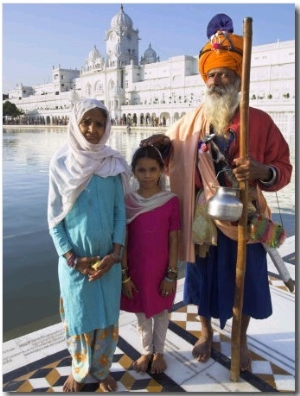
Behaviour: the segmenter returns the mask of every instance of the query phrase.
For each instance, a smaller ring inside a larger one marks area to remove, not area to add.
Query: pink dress
[[[123,295],[121,299],[121,309],[129,312],[140,313],[144,313],[148,318],[172,307],[175,295],[174,293],[167,297],[161,297],[159,289],[162,281],[166,275],[166,271],[169,263],[169,232],[180,229],[180,221],[179,198],[175,196],[161,206],[146,212],[140,214],[127,225],[128,237],[127,260],[130,277],[140,292],[134,293],[134,297],[132,300]]]

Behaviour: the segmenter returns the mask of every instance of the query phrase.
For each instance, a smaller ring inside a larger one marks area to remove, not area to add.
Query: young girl
[[[180,225],[179,201],[176,195],[168,191],[163,190],[161,186],[163,177],[164,165],[160,152],[154,146],[148,146],[137,149],[132,160],[132,171],[139,184],[137,191],[128,194],[125,199],[127,218],[127,239],[122,261],[122,287],[121,310],[137,313],[137,327],[141,337],[143,353],[138,360],[133,363],[133,368],[139,372],[146,372],[151,361],[151,373],[161,373],[167,368],[163,353],[169,318],[168,310],[172,307],[175,295],[177,274],[177,254],[178,232]]]
[[[85,99],[75,103],[70,118],[67,134],[67,142],[53,157],[50,164],[50,176],[48,210],[48,221],[51,235],[59,257],[58,269],[60,289],[60,310],[68,348],[72,358],[72,371],[62,388],[64,392],[80,392],[90,373],[99,383],[100,390],[105,392],[116,391],[117,383],[109,373],[118,339],[118,324],[121,290],[121,279],[120,250],[125,243],[126,227],[126,216],[123,191],[129,183],[130,170],[122,155],[105,144],[109,137],[111,127],[109,113],[101,102],[91,99]],[[92,266],[101,258],[101,264],[96,270]]]

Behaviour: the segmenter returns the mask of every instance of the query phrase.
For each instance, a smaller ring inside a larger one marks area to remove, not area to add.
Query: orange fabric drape
[[[195,169],[198,153],[198,142],[204,138],[209,132],[209,126],[204,117],[202,104],[196,109],[189,113],[172,126],[167,133],[171,140],[173,147],[168,166],[168,172],[170,179],[170,184],[171,190],[179,196],[181,213],[181,228],[179,242],[179,260],[184,261],[195,262],[195,247],[192,241],[192,227],[194,215],[195,201]],[[212,187],[213,183],[217,186],[216,175],[213,162],[210,155],[205,153],[200,156],[199,168],[205,193],[206,200],[215,194],[216,190]],[[220,230],[231,239],[237,240],[237,227],[228,222],[220,221],[215,221],[215,223]],[[257,187],[254,191],[255,199],[257,198],[261,213],[270,218],[270,211],[261,190]]]

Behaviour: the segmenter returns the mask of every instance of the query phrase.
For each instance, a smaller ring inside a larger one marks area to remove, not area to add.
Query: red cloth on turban
[[[242,61],[243,41],[243,37],[234,34],[218,31],[211,39],[202,49],[200,52],[198,64],[200,73],[205,83],[207,79],[206,74],[211,70],[217,68],[225,67],[234,70],[241,78],[242,70]]]

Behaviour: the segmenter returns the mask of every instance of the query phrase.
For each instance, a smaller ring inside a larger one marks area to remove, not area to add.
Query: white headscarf
[[[49,184],[48,207],[48,222],[49,228],[52,228],[60,222],[65,217],[72,207],[80,194],[86,187],[94,174],[104,178],[121,174],[125,194],[129,188],[130,169],[126,161],[120,153],[105,144],[110,136],[111,127],[110,116],[107,109],[100,101],[93,99],[84,99],[75,103],[70,116],[67,133],[67,143],[55,153],[50,162],[49,176],[50,180]],[[106,127],[105,132],[98,144],[89,143],[84,137],[79,128],[79,124],[86,112],[97,107],[104,110],[107,115]]]

